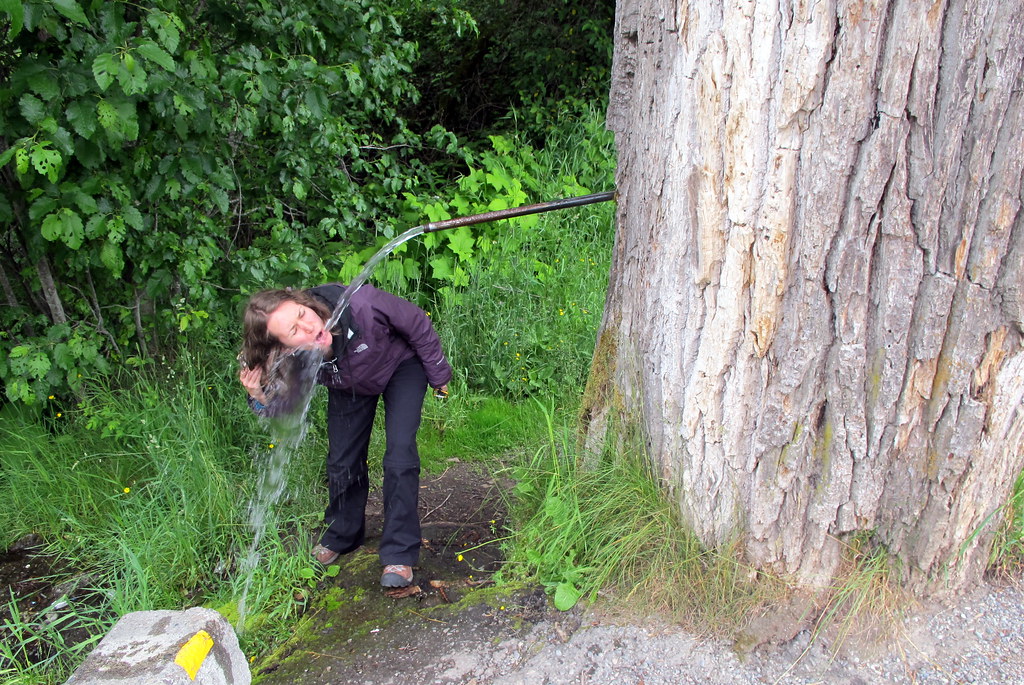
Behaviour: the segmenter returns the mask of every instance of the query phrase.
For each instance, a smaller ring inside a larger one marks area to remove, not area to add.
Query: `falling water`
[[[360,272],[350,283],[342,295],[325,327],[329,330],[333,328],[347,308],[352,297],[355,293],[368,279],[374,268],[381,261],[400,245],[417,236],[427,231],[431,225],[427,224],[409,229],[391,240],[369,259]]]
[[[286,470],[291,457],[303,440],[308,427],[306,418],[313,394],[316,378],[323,360],[323,351],[315,348],[298,350],[282,359],[274,371],[284,376],[285,392],[290,399],[291,411],[270,420],[271,434],[277,436],[260,476],[256,493],[249,505],[249,517],[254,539],[240,565],[244,578],[242,594],[238,604],[237,633],[242,634],[244,630],[247,597],[260,556],[258,548],[267,526],[267,519],[287,484]],[[371,257],[343,293],[325,326],[330,331],[348,307],[353,295],[368,279],[374,268],[398,246],[425,232],[430,224],[410,228],[387,243]]]

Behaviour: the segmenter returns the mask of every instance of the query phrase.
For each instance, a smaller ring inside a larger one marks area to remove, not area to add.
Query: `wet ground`
[[[255,664],[254,675],[259,683],[343,684],[347,683],[460,682],[458,664],[451,658],[454,653],[481,651],[528,631],[535,623],[555,615],[544,592],[534,588],[497,590],[491,577],[503,566],[499,541],[505,533],[505,494],[512,485],[458,463],[441,475],[422,478],[420,502],[423,546],[412,586],[388,591],[379,586],[380,566],[376,553],[382,512],[380,500],[372,496],[367,509],[368,544],[339,561],[339,573],[320,582],[313,600],[315,608],[308,611],[292,640],[276,653]]]

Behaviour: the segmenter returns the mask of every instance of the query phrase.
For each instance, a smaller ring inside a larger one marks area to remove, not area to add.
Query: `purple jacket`
[[[382,393],[398,365],[402,362],[415,356],[422,362],[430,387],[439,388],[451,381],[452,370],[442,351],[440,340],[429,318],[423,310],[406,300],[368,285],[363,285],[352,298],[347,313],[332,332],[334,340],[332,344],[333,362],[325,364],[318,375],[317,382],[329,388],[349,391],[361,395],[376,395]],[[333,311],[346,286],[340,284],[328,284],[310,289],[309,293],[324,303]],[[324,362],[332,362],[328,353]]]

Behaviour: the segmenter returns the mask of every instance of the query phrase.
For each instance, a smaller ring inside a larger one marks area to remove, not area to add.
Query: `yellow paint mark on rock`
[[[191,680],[195,680],[198,671],[214,644],[212,637],[205,630],[200,630],[187,641],[180,649],[174,661],[185,670]]]

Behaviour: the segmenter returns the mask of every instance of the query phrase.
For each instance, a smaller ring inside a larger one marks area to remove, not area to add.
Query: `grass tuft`
[[[702,633],[727,634],[739,627],[753,609],[762,603],[771,584],[747,582],[750,573],[729,550],[707,550],[678,518],[677,511],[651,473],[646,459],[640,450],[602,458],[594,467],[583,467],[567,429],[555,430],[553,410],[547,410],[548,441],[527,462],[514,470],[517,500],[512,509],[517,531],[508,547],[509,566],[505,573],[537,577],[549,591],[558,609],[570,609],[579,599],[602,600],[611,608],[622,607],[662,614]]]

